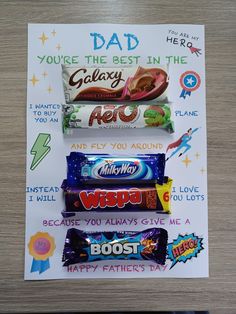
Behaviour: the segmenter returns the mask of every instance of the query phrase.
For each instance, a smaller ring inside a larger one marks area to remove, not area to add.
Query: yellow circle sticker
[[[29,242],[28,245],[30,255],[34,257],[35,260],[45,261],[46,260],[51,256],[52,256],[56,247],[55,244],[54,238],[47,233],[45,232],[37,232],[36,234],[31,237]]]

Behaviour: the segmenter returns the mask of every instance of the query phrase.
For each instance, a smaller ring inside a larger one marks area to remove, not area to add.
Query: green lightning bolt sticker
[[[51,148],[50,146],[47,146],[51,139],[51,135],[50,134],[40,133],[39,134],[33,145],[33,146],[30,152],[34,157],[30,167],[31,170],[34,170],[45,157],[49,152],[50,152]]]

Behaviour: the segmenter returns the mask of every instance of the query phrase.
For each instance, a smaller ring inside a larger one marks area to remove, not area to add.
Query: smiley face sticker
[[[31,272],[34,272],[39,271],[39,275],[40,274],[50,268],[49,258],[53,255],[55,248],[56,248],[54,238],[47,233],[45,232],[37,232],[36,234],[31,237],[29,242],[28,245],[29,253],[32,257],[33,255],[33,260],[31,268]]]

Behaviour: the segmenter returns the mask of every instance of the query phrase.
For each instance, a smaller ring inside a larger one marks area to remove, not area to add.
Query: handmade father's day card
[[[205,84],[204,27],[200,25],[126,25],[104,24],[30,24],[28,28],[27,130],[27,170],[26,205],[25,260],[25,280],[36,280],[74,278],[208,277],[207,153]]]

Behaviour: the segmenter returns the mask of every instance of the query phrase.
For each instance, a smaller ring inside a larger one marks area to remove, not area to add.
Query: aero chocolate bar
[[[65,133],[68,129],[89,128],[93,129],[104,128],[120,129],[127,128],[145,128],[152,127],[165,130],[170,133],[174,132],[174,127],[173,122],[171,119],[171,108],[166,104],[152,104],[152,105],[136,103],[130,104],[99,103],[95,104],[70,104],[62,105],[63,113],[63,130]]]

